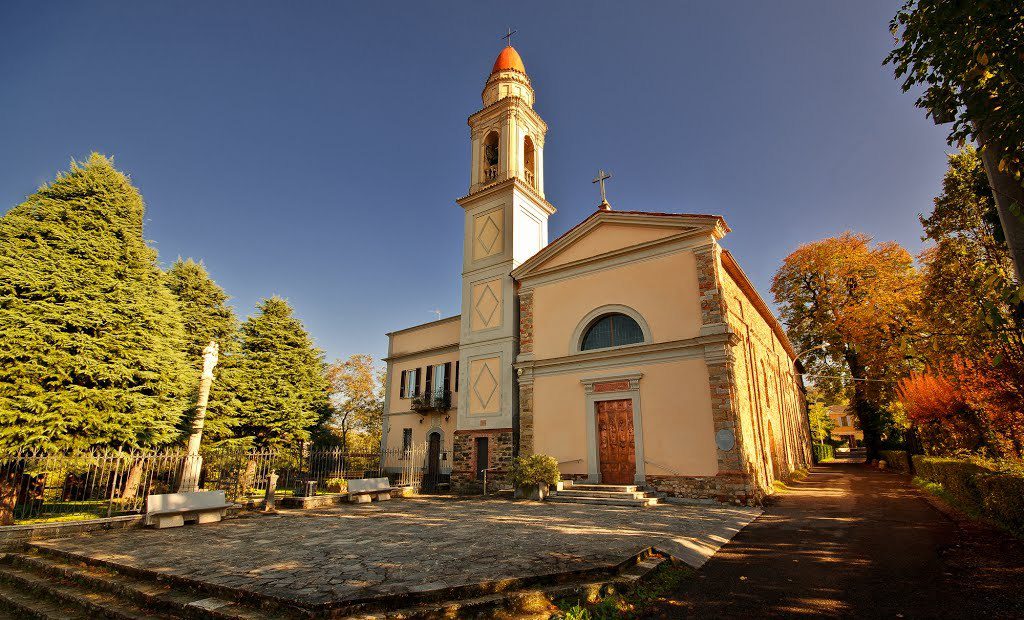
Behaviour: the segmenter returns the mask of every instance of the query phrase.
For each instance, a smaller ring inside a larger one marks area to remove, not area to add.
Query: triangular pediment
[[[705,231],[720,236],[728,230],[721,218],[717,216],[608,211],[599,211],[557,239],[514,270],[512,275],[517,278],[567,267],[603,257],[617,255],[649,247]]]

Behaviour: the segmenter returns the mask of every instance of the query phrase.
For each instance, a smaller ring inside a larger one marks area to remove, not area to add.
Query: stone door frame
[[[643,373],[626,373],[585,378],[581,380],[586,394],[586,431],[588,451],[588,473],[587,484],[601,484],[600,475],[599,451],[597,439],[597,402],[612,400],[631,400],[633,416],[635,470],[635,484],[641,485],[646,483],[641,402],[639,384]]]

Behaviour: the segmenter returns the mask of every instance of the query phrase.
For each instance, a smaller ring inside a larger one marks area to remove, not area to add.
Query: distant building
[[[838,405],[831,407],[828,414],[835,425],[831,432],[831,437],[835,440],[845,442],[850,448],[860,447],[863,443],[864,436],[863,432],[859,427],[859,423],[855,414],[851,412],[847,405]]]
[[[547,126],[534,109],[534,91],[518,52],[507,46],[498,57],[482,93],[483,108],[469,117],[470,157],[469,193],[456,201],[464,211],[464,228],[447,239],[425,239],[422,256],[428,257],[430,244],[463,241],[462,314],[389,333],[384,448],[399,452],[426,444],[427,473],[450,468],[454,490],[477,488],[486,470],[490,479],[501,479],[514,456],[541,453],[557,458],[563,476],[595,483],[641,485],[674,495],[746,502],[772,492],[774,481],[810,463],[810,440],[803,390],[788,336],[721,241],[731,231],[721,215],[657,213],[648,208],[614,211],[605,200],[583,221],[554,241],[548,241],[548,219],[556,210],[545,198],[544,151]],[[396,287],[393,303],[415,304]]]

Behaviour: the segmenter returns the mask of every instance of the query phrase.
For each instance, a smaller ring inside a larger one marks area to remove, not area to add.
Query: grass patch
[[[914,477],[913,482],[917,487],[932,495],[937,497],[950,505],[976,519],[984,519],[985,517],[977,507],[973,506],[957,501],[953,495],[940,483],[934,482],[918,477]]]
[[[653,575],[638,586],[625,594],[618,593],[607,596],[596,602],[589,604],[574,598],[561,599],[555,603],[559,610],[554,617],[566,620],[605,620],[649,617],[655,606],[668,594],[675,590],[684,582],[694,577],[695,571],[689,567],[667,563],[657,569]]]

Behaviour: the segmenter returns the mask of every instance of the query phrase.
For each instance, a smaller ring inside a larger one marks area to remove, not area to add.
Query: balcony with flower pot
[[[416,412],[425,415],[431,413],[447,413],[451,408],[451,391],[443,389],[439,389],[432,391],[427,391],[422,395],[414,397],[411,402],[411,409]]]

